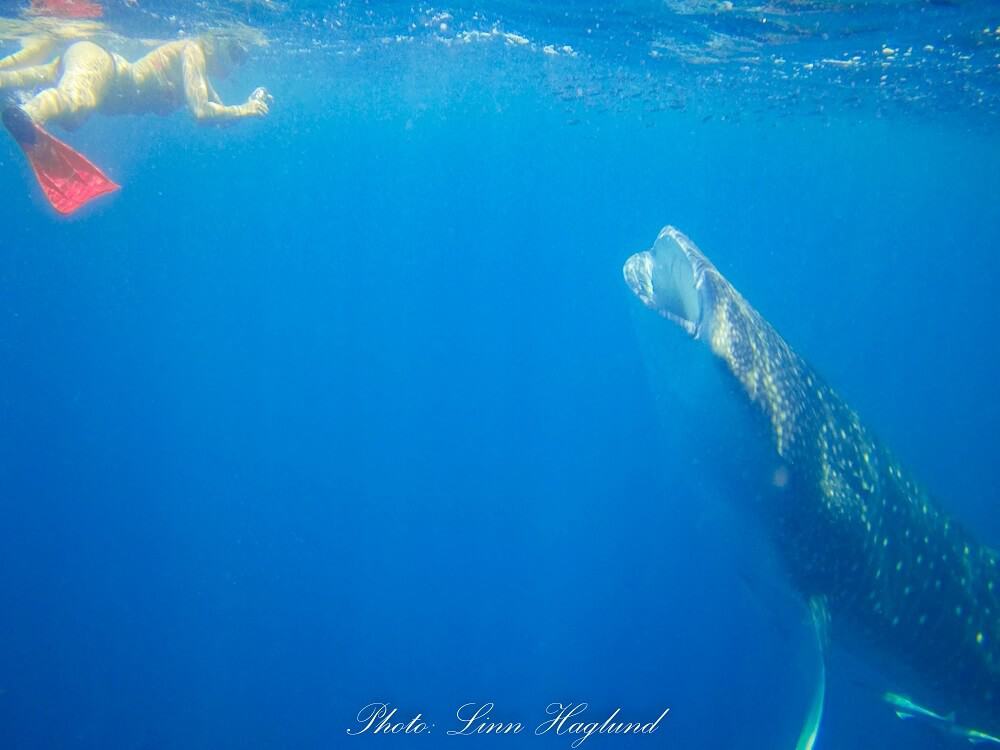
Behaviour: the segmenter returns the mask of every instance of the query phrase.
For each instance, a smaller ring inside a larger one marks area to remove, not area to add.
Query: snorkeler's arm
[[[264,116],[269,112],[266,102],[252,96],[244,105],[223,105],[207,80],[205,55],[197,44],[188,44],[183,51],[182,64],[185,95],[189,107],[196,118],[201,122],[223,121],[243,118]]]
[[[206,78],[207,91],[208,95],[208,101],[221,105],[223,104],[221,98],[216,91],[209,80]]]

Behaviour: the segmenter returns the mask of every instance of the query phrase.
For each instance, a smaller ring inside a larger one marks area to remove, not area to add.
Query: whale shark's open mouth
[[[645,305],[679,325],[692,336],[697,338],[703,330],[710,304],[706,297],[703,281],[704,272],[709,263],[689,239],[673,227],[667,226],[661,232],[651,250],[634,254],[625,263],[623,272],[626,283]]]

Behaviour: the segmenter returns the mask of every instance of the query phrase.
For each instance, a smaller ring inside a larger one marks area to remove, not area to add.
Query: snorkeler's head
[[[242,41],[227,35],[215,34],[210,34],[202,37],[202,44],[210,74],[223,77],[236,68],[244,64],[248,58],[249,52],[247,45]]]
[[[229,39],[224,41],[225,53],[233,67],[239,67],[245,63],[249,55],[249,51],[246,45],[238,40],[234,39]]]

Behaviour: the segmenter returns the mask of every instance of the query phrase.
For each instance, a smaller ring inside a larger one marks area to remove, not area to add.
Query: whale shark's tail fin
[[[813,597],[809,603],[818,656],[818,666],[816,684],[808,713],[794,750],[812,750],[818,737],[825,700],[825,663],[827,648],[829,615],[825,600],[820,597]]]

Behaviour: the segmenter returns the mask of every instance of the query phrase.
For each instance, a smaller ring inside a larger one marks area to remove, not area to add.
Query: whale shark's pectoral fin
[[[933,724],[955,724],[955,711],[950,712],[945,716],[917,703],[905,695],[893,692],[887,692],[882,695],[883,700],[891,705],[897,717],[904,720],[918,718]]]
[[[818,654],[818,666],[815,686],[807,717],[799,736],[795,750],[812,750],[818,737],[825,700],[825,664],[828,640],[828,633],[829,615],[825,599],[821,597],[814,597],[809,600],[809,605]]]

